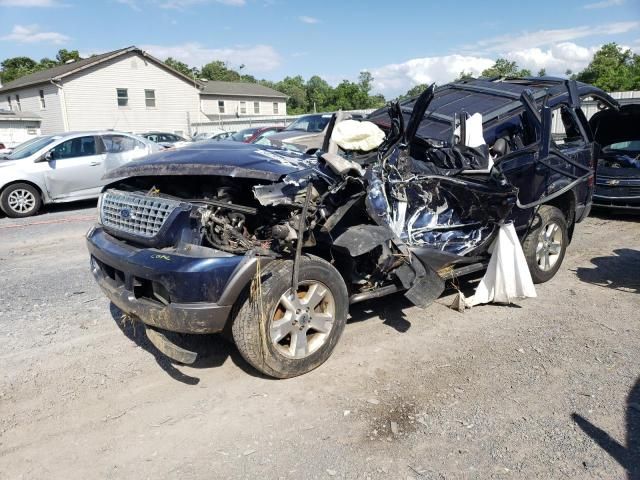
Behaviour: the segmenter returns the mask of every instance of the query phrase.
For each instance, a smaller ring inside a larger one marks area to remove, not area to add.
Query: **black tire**
[[[523,241],[522,246],[528,265],[534,283],[544,283],[554,277],[561,265],[565,255],[569,239],[567,222],[561,210],[556,207],[548,205],[542,205],[535,216],[531,229]],[[556,241],[550,242],[543,234],[548,232],[552,225],[558,226],[556,235],[561,234],[561,239],[555,238]],[[547,261],[553,258],[554,262],[545,267],[545,250]],[[542,250],[538,256],[538,249]]]
[[[261,273],[262,309],[265,315],[262,322],[260,303],[255,292],[257,282],[253,282],[251,290],[238,300],[237,307],[232,326],[232,333],[234,341],[243,358],[256,369],[266,375],[277,378],[289,378],[304,374],[318,367],[328,359],[340,338],[345,327],[349,304],[347,288],[341,276],[333,266],[324,260],[314,256],[306,255],[301,258],[299,273],[299,281],[301,288],[296,298],[300,297],[305,283],[314,282],[329,291],[334,312],[333,319],[329,332],[316,338],[317,333],[311,327],[303,332],[306,347],[308,337],[310,346],[314,341],[318,348],[302,358],[289,357],[283,351],[286,347],[272,341],[271,330],[275,321],[284,321],[283,316],[276,320],[276,316],[283,310],[285,316],[288,312],[282,309],[282,297],[290,290],[293,264],[291,260],[277,260],[270,263]],[[307,316],[308,323],[316,313],[314,306]],[[281,339],[285,344],[287,339],[293,344],[293,336]],[[317,308],[328,305],[323,298]],[[302,329],[302,321],[298,327],[289,327]]]
[[[19,218],[28,217],[36,214],[40,209],[42,202],[41,194],[36,188],[29,184],[23,183],[17,183],[11,185],[4,189],[0,195],[0,207],[7,216],[13,218]],[[12,203],[13,196],[22,193],[23,198],[29,202],[25,207],[19,207]]]

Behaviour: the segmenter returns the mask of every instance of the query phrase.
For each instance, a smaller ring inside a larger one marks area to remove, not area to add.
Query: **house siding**
[[[57,87],[49,83],[12,91],[0,93],[0,108],[9,109],[9,104],[7,100],[7,96],[11,96],[11,106],[14,112],[17,108],[15,96],[19,94],[20,100],[21,111],[35,113],[41,117],[40,129],[42,134],[54,134],[64,132],[64,126],[61,107]],[[45,104],[45,108],[41,109],[39,91],[44,90]]]
[[[260,97],[242,96],[244,97],[226,95],[226,96],[210,94],[201,94],[201,108],[203,113],[211,119],[215,120],[219,114],[223,116],[236,116],[236,114],[241,117],[246,116],[265,116],[274,115],[281,116],[286,115],[286,102],[284,98],[274,97]],[[222,99],[225,103],[225,112],[221,113],[218,109],[218,101]],[[240,102],[246,102],[246,113],[240,113]],[[254,113],[254,102],[260,102],[260,113]],[[274,112],[273,103],[278,103],[278,112]]]
[[[69,130],[114,129],[136,133],[156,130],[189,133],[189,120],[193,122],[198,120],[199,104],[198,90],[181,78],[136,53],[132,53],[86,69],[63,79]],[[118,107],[116,89],[128,89],[128,107]],[[156,108],[148,108],[145,104],[145,93],[146,89],[155,91]]]

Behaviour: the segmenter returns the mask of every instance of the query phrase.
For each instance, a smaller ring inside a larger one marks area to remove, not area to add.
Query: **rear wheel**
[[[233,339],[245,360],[262,373],[277,378],[289,378],[309,372],[325,362],[331,354],[344,330],[348,309],[348,294],[343,279],[334,267],[318,257],[306,256],[301,258],[298,289],[294,293],[291,288],[293,261],[274,261],[262,272],[260,289],[254,284],[250,292],[240,304],[232,326]]]
[[[564,258],[568,242],[568,231],[566,219],[561,211],[556,207],[548,205],[542,205],[534,219],[532,228],[525,238],[523,245],[523,249],[534,283],[543,283],[551,279],[558,271]]]
[[[14,218],[18,218],[27,217],[35,214],[40,209],[41,203],[41,199],[40,192],[31,185],[24,183],[17,183],[7,187],[0,196],[0,206],[7,216]]]

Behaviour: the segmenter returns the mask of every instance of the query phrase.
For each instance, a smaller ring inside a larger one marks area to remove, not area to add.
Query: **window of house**
[[[46,106],[44,92],[44,90],[39,90],[40,108],[45,110]]]
[[[12,110],[12,105],[11,96],[9,95],[7,96],[8,108],[10,110]]]
[[[128,105],[128,90],[126,89],[117,89],[117,103],[119,107],[127,107]]]
[[[557,108],[552,111],[552,137],[556,145],[560,147],[567,144],[573,144],[584,140],[583,138],[576,118],[569,107],[562,105],[561,107]]]
[[[156,106],[155,90],[145,89],[145,104],[147,108],[155,108]]]
[[[245,114],[247,113],[246,102],[244,101],[240,101],[240,112],[241,114]]]
[[[220,113],[225,113],[225,103],[223,100],[219,100],[218,103],[219,114]]]
[[[61,159],[95,155],[96,153],[96,149],[95,138],[92,136],[87,136],[85,137],[80,137],[69,140],[58,145],[52,151],[52,155],[53,159]]]
[[[274,114],[278,114],[279,112],[279,104],[277,102],[273,102],[273,112]]]
[[[21,111],[20,97],[17,93],[15,96],[16,105],[16,109],[19,111]]]
[[[254,108],[254,112],[255,114],[259,114],[260,112],[260,102],[254,102],[253,106]]]

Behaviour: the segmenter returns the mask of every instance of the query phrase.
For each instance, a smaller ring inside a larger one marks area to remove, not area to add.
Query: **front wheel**
[[[0,206],[7,216],[14,218],[20,218],[34,215],[40,209],[41,203],[41,196],[37,189],[31,185],[24,183],[17,183],[5,188],[0,197]]]
[[[543,205],[538,210],[531,229],[525,238],[522,246],[529,268],[534,283],[543,283],[551,279],[558,271],[563,261],[568,243],[568,229],[566,220],[561,210],[556,207],[548,205]]]
[[[346,285],[337,270],[327,262],[315,256],[303,256],[301,260],[299,272],[299,286],[295,293],[291,288],[293,261],[275,260],[261,273],[260,284],[255,280],[251,290],[239,306],[232,325],[233,339],[244,359],[263,374],[278,378],[289,378],[309,372],[326,361],[335,347],[344,329],[348,312],[348,295]]]

